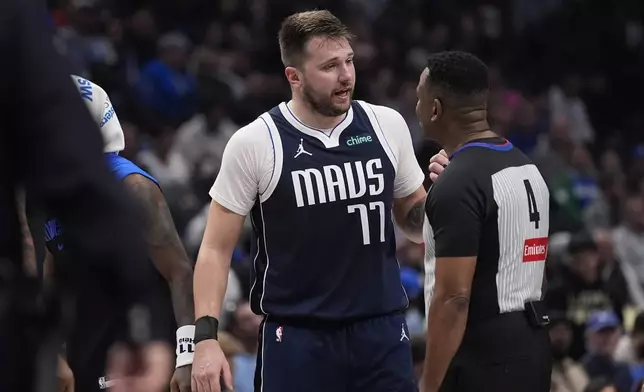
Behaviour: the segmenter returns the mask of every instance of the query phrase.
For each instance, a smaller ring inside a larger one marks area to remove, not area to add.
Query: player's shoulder
[[[355,101],[367,112],[371,111],[375,115],[379,121],[398,122],[406,123],[405,122],[404,118],[397,110],[387,106],[373,104],[365,101],[357,100]]]
[[[240,128],[232,134],[227,144],[227,149],[253,149],[257,147],[265,146],[267,142],[270,144],[271,135],[265,121],[260,116],[252,122]]]
[[[136,180],[135,182],[148,182],[158,187],[158,182],[154,177],[141,167],[133,162],[115,153],[106,154],[108,166],[112,172],[117,178],[126,182],[127,183]]]

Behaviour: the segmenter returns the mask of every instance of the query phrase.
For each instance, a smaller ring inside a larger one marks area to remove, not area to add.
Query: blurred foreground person
[[[58,306],[51,296],[41,293],[37,280],[28,278],[22,269],[21,234],[16,204],[16,190],[23,187],[32,200],[47,213],[58,217],[66,229],[66,239],[74,263],[85,263],[102,271],[118,290],[113,302],[118,303],[123,324],[129,321],[128,345],[115,358],[136,358],[136,365],[124,369],[120,360],[113,370],[127,377],[130,391],[162,391],[160,381],[166,378],[170,356],[166,345],[154,341],[158,332],[153,328],[159,314],[156,308],[156,292],[150,282],[137,214],[121,187],[108,170],[103,158],[101,138],[69,79],[69,74],[52,45],[52,37],[46,30],[47,15],[30,1],[6,0],[0,3],[0,127],[0,271],[0,390],[27,392],[35,390],[37,381],[40,392],[55,387],[56,356],[57,352],[55,329],[59,327]]]
[[[180,326],[176,333],[176,369],[172,384],[173,391],[189,392],[194,332],[194,312],[192,304],[192,270],[190,262],[177,233],[166,201],[156,180],[129,160],[118,155],[125,147],[125,137],[116,113],[106,92],[99,86],[81,77],[71,77],[103,137],[105,158],[112,173],[124,183],[130,194],[144,212],[145,223],[143,231],[148,252],[150,274],[156,275],[155,284],[159,293],[158,301],[164,316],[163,323],[156,326],[163,332],[162,339],[174,345],[176,324]],[[77,389],[86,392],[99,391],[119,381],[105,375],[106,356],[110,347],[124,335],[112,297],[115,293],[110,281],[106,280],[102,273],[89,266],[70,263],[65,238],[65,230],[56,218],[50,216],[45,225],[45,238],[47,249],[44,270],[47,278],[54,271],[54,283],[70,279],[70,274],[82,274],[83,280],[79,279],[83,296],[75,298],[75,311],[76,327],[66,335],[66,353],[68,362],[75,376]],[[173,320],[172,303],[176,320]]]

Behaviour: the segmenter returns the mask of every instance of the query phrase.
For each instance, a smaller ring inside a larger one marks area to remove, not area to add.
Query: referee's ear
[[[434,122],[438,121],[441,118],[443,114],[443,106],[441,101],[437,98],[435,98],[433,102],[432,114],[431,121]]]

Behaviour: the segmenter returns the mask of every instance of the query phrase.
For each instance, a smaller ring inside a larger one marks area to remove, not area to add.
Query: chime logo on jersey
[[[347,146],[353,146],[365,143],[369,143],[373,140],[371,136],[372,135],[362,135],[360,136],[353,136],[349,138],[346,142]]]
[[[368,191],[370,196],[380,195],[384,190],[384,175],[381,171],[383,167],[381,158],[369,160],[365,163],[361,161],[353,162],[347,162],[342,165],[327,165],[319,169],[313,168],[295,171],[291,172],[297,206],[302,207],[306,205],[311,205],[363,197]]]
[[[547,255],[548,237],[543,237],[539,238],[525,239],[524,245],[523,262],[532,262],[545,261]]]

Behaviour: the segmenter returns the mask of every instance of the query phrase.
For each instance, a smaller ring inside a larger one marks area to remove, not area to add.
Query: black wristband
[[[217,335],[219,322],[216,318],[208,316],[204,316],[196,320],[195,324],[195,328],[194,343],[195,345],[202,341],[212,339],[217,340]]]

